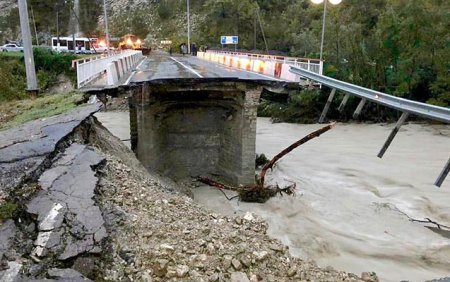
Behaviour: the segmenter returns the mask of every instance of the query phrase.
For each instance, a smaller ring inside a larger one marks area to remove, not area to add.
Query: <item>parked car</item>
[[[5,52],[23,52],[23,47],[19,46],[15,44],[6,44],[2,46],[0,46],[0,51]]]

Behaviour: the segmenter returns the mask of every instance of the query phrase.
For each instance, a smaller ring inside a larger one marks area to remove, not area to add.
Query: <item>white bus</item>
[[[75,43],[76,53],[88,53],[86,54],[95,53],[99,53],[104,52],[106,48],[102,47],[103,46],[98,46],[97,42],[97,38],[75,37]],[[74,48],[73,37],[52,37],[51,41],[52,50],[60,52],[73,52]]]

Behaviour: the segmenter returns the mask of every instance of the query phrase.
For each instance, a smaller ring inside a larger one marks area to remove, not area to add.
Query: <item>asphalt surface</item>
[[[252,72],[243,70],[238,70],[211,62],[200,59],[196,57],[187,55],[183,56],[179,54],[174,54],[170,56],[166,53],[155,51],[152,54],[138,65],[134,74],[131,78],[129,82],[138,82],[161,79],[186,78],[235,78],[251,80],[260,80],[277,81],[278,79]]]
[[[11,189],[22,183],[25,179],[35,176],[38,170],[43,166],[45,161],[50,158],[58,143],[72,132],[84,120],[92,114],[99,110],[99,104],[90,105],[76,108],[64,114],[47,118],[34,120],[17,127],[0,132],[0,191],[7,189]]]

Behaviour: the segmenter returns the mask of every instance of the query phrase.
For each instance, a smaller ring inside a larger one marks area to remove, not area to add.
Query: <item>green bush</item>
[[[258,116],[267,117],[271,117],[274,122],[289,122],[312,123],[317,122],[319,116],[322,108],[327,97],[321,94],[320,90],[309,91],[305,90],[290,96],[287,102],[276,102],[266,99],[262,99],[258,109]]]
[[[76,72],[71,67],[72,60],[77,59],[77,56],[67,53],[57,53],[47,49],[41,48],[34,48],[33,51],[39,88],[44,91],[56,83],[58,75],[63,74],[66,76],[75,84],[76,80]],[[0,101],[8,101],[26,98],[26,74],[23,56],[8,56],[0,53]]]
[[[26,87],[25,72],[25,68],[23,64],[23,59],[20,60],[16,58],[0,57],[0,101],[7,101],[19,99],[26,97],[25,91]]]
[[[5,203],[0,203],[0,223],[5,221],[9,219],[11,219],[15,217],[18,211],[19,206],[15,203],[11,202],[3,202]]]
[[[63,74],[67,76],[74,84],[76,79],[76,72],[71,68],[72,60],[78,59],[76,55],[69,53],[58,53],[48,49],[40,48],[34,48],[33,51],[36,69],[39,74],[40,70],[48,74],[46,78],[42,73],[41,76],[42,82],[45,87],[44,89],[51,87],[54,83],[56,78],[59,74]]]

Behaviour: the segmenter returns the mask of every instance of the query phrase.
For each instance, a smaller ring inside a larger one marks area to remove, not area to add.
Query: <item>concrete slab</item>
[[[155,51],[140,65],[131,81],[132,82],[138,82],[161,79],[186,78],[237,78],[245,80],[256,80],[279,81],[278,79],[250,71],[235,69],[222,65],[202,60],[194,56],[184,56],[178,55],[170,56],[166,53]]]

